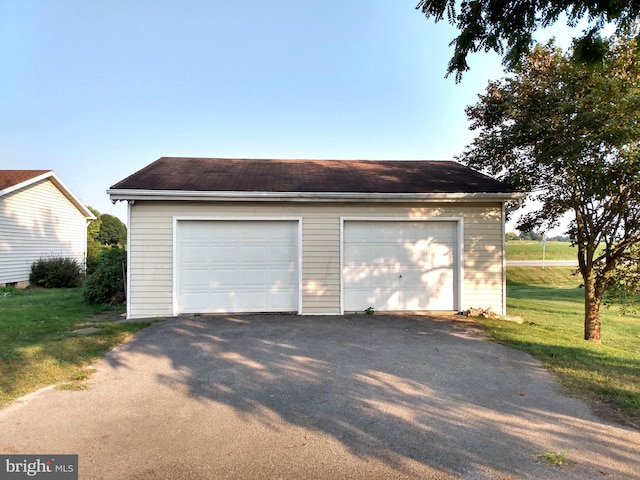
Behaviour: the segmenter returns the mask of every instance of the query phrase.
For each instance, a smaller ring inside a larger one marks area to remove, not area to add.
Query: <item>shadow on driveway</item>
[[[70,440],[59,445],[81,455],[81,468],[95,478],[452,478],[476,479],[555,478],[634,478],[640,470],[640,433],[596,420],[582,402],[560,396],[546,371],[530,356],[487,341],[478,326],[459,317],[383,316],[307,317],[275,315],[224,315],[168,319],[141,332],[132,340],[109,353],[87,392],[50,392],[73,397],[76,411],[93,402],[100,402],[102,413],[82,430],[68,432]],[[544,452],[563,454],[567,459],[562,466],[550,465],[540,456]],[[19,419],[0,415],[0,428],[12,428]],[[34,444],[15,442],[11,444],[20,452]],[[110,473],[105,475],[105,457],[109,460]],[[1,449],[7,441],[0,433]]]
[[[196,398],[226,404],[253,421],[276,430],[282,421],[332,436],[358,457],[381,459],[396,471],[412,474],[408,459],[446,471],[463,473],[489,466],[497,471],[519,473],[526,464],[537,470],[541,448],[529,440],[537,434],[547,435],[555,444],[546,446],[546,450],[567,451],[573,442],[591,434],[604,442],[599,447],[607,446],[606,433],[596,424],[582,424],[579,431],[571,431],[576,417],[588,416],[585,406],[559,396],[546,375],[531,357],[487,342],[473,323],[461,320],[439,320],[423,317],[359,316],[333,317],[251,316],[219,316],[166,322],[162,327],[169,334],[157,336],[158,341],[146,344],[145,353],[172,359],[172,371],[158,374],[158,382],[171,388],[182,385]],[[639,460],[614,442],[605,454],[626,462]]]

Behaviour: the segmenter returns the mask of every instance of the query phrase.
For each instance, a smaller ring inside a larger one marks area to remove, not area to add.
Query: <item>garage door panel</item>
[[[424,305],[428,302],[428,298],[426,292],[423,290],[409,290],[411,289],[403,291],[403,308],[399,308],[401,310],[419,311],[424,309]]]
[[[388,288],[393,287],[397,287],[402,270],[400,264],[396,264],[394,265],[378,265],[368,268],[372,286],[377,287],[383,287]]]
[[[285,244],[286,245],[269,245],[269,257],[271,264],[279,262],[289,264],[291,264],[291,250],[290,246]]]
[[[345,246],[345,264],[350,265],[363,264],[368,262],[371,256],[372,252],[371,248],[366,245],[356,245],[350,244]]]
[[[237,308],[238,302],[238,295],[236,292],[226,291],[228,292],[220,291],[216,291],[207,293],[206,301],[196,310],[185,310],[191,313],[203,313],[212,305],[224,305],[228,306],[224,309],[219,308],[212,312],[232,312]]]
[[[404,284],[405,288],[410,288],[411,285],[424,285],[427,279],[426,272],[424,268],[420,266],[405,266],[402,270],[402,272],[398,275],[402,275],[401,282]]]
[[[354,290],[359,288],[371,286],[371,275],[369,271],[364,266],[361,268],[357,266],[349,266],[344,268],[343,273],[343,277],[345,282],[351,285]]]
[[[208,257],[209,253],[209,248],[207,247],[195,245],[185,245],[183,252],[183,262],[188,263],[195,263],[197,264]]]
[[[298,271],[298,221],[225,220],[197,221],[177,221],[178,239],[176,264],[177,274],[177,313],[276,311],[298,311],[299,276]]]
[[[400,245],[389,244],[385,245],[380,245],[375,252],[375,257],[376,263],[384,265],[385,264],[391,264],[406,261],[409,254],[405,248]],[[373,251],[371,247],[369,251]]]
[[[260,289],[264,287],[267,283],[268,277],[268,273],[263,269],[252,268],[254,269],[244,269],[239,273],[242,277],[242,285],[248,288],[256,288]]]
[[[269,271],[268,280],[271,285],[278,285],[285,286],[288,288],[293,288],[290,282],[290,278],[292,273],[292,268],[287,268],[285,269],[273,269]]]
[[[204,292],[195,292],[193,293],[185,294],[183,299],[185,303],[189,305],[191,309],[185,309],[183,313],[195,313],[200,311],[209,302],[209,297],[208,293]]]
[[[377,288],[369,298],[369,304],[378,310],[404,310],[401,293],[396,290]]]
[[[201,269],[191,268],[192,275],[185,279],[185,286],[192,288],[196,288],[200,287],[202,288],[206,288],[208,283],[209,273],[208,269]]]
[[[253,311],[263,308],[261,307],[267,303],[267,296],[265,292],[259,291],[244,291],[240,296],[239,300],[241,305],[249,311]]]
[[[345,221],[344,227],[343,262],[343,306],[346,311],[362,310],[370,306],[382,310],[455,310],[457,231],[456,222],[440,221],[435,222],[391,221]]]
[[[455,257],[453,249],[453,246],[447,245],[433,245],[429,252],[425,256],[425,262],[427,267],[435,267],[450,266],[455,264]]]
[[[345,304],[356,304],[362,306],[357,310],[363,310],[371,306],[377,310],[404,310],[401,304],[401,300],[399,292],[386,288],[376,288],[372,289],[369,288],[365,289],[351,289],[345,293]]]
[[[235,265],[231,267],[210,268],[208,271],[208,279],[207,286],[210,287],[233,288],[233,286],[242,282],[241,271],[239,271]],[[189,277],[185,275],[185,282],[187,282]]]
[[[243,264],[262,264],[268,261],[267,254],[267,250],[266,246],[260,245],[243,245],[240,249],[240,257],[239,261]]]
[[[291,289],[286,291],[278,291],[269,293],[269,300],[273,307],[277,311],[284,311],[290,308],[290,296],[294,293]]]
[[[212,257],[215,262],[227,262],[231,264],[236,264],[238,260],[239,256],[239,247],[236,245],[220,245],[215,248],[210,248]]]

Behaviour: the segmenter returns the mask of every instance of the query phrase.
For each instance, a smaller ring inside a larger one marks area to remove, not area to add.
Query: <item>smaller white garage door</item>
[[[389,311],[456,310],[457,256],[457,221],[345,221],[343,235],[343,299],[345,311],[361,311],[371,306],[376,310]]]
[[[237,221],[199,221],[183,220],[177,222],[177,313],[265,312],[297,312],[299,308],[298,221],[245,220]]]

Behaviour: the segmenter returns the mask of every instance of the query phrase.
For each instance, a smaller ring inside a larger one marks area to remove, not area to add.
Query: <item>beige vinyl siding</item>
[[[53,256],[73,257],[84,266],[86,251],[86,218],[49,179],[47,179],[0,197],[0,284],[28,281],[32,263],[42,257]]]
[[[504,291],[502,245],[502,207],[500,203],[467,203],[321,202],[199,202],[137,201],[130,207],[129,272],[129,317],[136,318],[174,315],[173,296],[174,217],[209,218],[302,218],[302,314],[339,314],[341,310],[340,231],[342,218],[383,218],[396,219],[461,218],[463,226],[463,271],[461,308],[478,307],[491,308],[498,313],[502,312]]]
[[[492,208],[487,208],[465,216],[464,231],[464,281],[463,286],[464,308],[490,308],[497,313],[503,313],[503,295],[506,295],[503,274],[503,257],[502,210],[499,205]]]

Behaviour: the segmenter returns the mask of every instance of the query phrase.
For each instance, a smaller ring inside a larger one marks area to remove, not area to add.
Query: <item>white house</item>
[[[32,264],[40,258],[50,256],[74,257],[82,266],[85,262],[87,246],[87,222],[95,218],[85,205],[77,198],[51,170],[0,170],[0,285],[25,286],[28,282]]]
[[[186,313],[243,312],[294,312],[300,314],[339,314],[373,308],[377,311],[459,311],[471,307],[490,307],[497,312],[505,312],[505,266],[504,243],[505,202],[521,196],[512,187],[452,161],[274,160],[163,157],[111,187],[107,192],[113,201],[128,200],[128,317],[133,318],[177,315]]]

